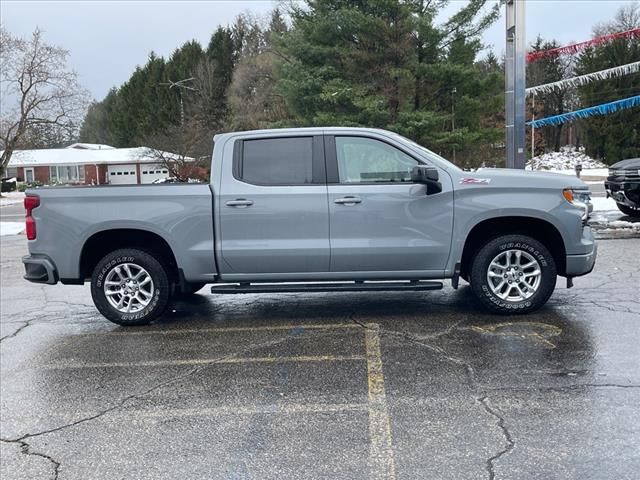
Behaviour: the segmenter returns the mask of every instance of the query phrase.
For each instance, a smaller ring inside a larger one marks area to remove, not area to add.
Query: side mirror
[[[415,183],[425,184],[427,187],[427,195],[438,193],[442,192],[442,186],[439,180],[438,170],[435,168],[421,165],[414,167],[411,173],[411,181]]]

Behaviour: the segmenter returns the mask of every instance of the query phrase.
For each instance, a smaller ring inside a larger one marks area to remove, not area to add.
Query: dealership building
[[[77,143],[65,148],[56,149],[18,150],[13,153],[6,173],[6,177],[14,177],[25,183],[37,183],[45,185],[60,184],[84,184],[91,185],[114,184],[146,184],[172,176],[166,167],[161,163],[156,152],[146,147],[128,148],[115,148],[108,145]]]

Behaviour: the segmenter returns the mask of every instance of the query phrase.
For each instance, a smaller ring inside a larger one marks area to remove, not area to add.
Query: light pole
[[[526,157],[525,148],[525,75],[526,67],[525,58],[526,48],[525,25],[525,0],[506,0],[506,44],[505,67],[506,141],[506,168],[517,168],[524,169]]]
[[[180,113],[181,125],[184,125],[184,107],[183,102],[182,91],[185,90],[196,91],[196,89],[185,84],[196,79],[194,77],[190,77],[176,82],[174,82],[169,79],[168,82],[161,83],[158,85],[168,86],[169,89],[176,88],[178,89],[180,101]]]

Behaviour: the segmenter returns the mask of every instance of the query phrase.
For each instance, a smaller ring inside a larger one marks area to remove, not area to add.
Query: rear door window
[[[276,138],[249,140],[243,142],[241,159],[239,171],[239,179],[245,182],[258,185],[304,185],[313,183],[313,137],[294,137],[290,138]]]

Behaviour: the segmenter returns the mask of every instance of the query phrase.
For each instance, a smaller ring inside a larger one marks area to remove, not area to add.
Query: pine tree
[[[599,117],[592,117],[578,122],[587,154],[611,164],[623,159],[640,157],[640,115],[637,109],[630,109]],[[633,62],[640,60],[640,39],[619,39],[615,41],[588,49],[579,56],[577,74],[585,74]],[[577,89],[582,109],[583,108],[626,98],[640,93],[640,73],[591,83]],[[602,26],[593,33],[598,35],[640,27],[640,6],[631,7],[620,9],[614,21]]]
[[[294,28],[283,36],[279,46],[286,59],[281,62],[279,88],[293,117],[288,122],[293,125],[354,125],[389,128],[447,153],[462,149],[471,162],[474,145],[494,143],[502,134],[498,129],[480,124],[486,117],[497,113],[496,96],[499,92],[498,77],[492,75],[487,83],[475,60],[482,47],[477,36],[498,16],[496,7],[483,14],[484,0],[474,0],[460,10],[442,25],[436,25],[434,20],[442,6],[440,2],[385,0],[370,2],[339,0],[315,0],[296,5],[290,11]]]
[[[527,85],[532,86],[555,82],[573,77],[575,68],[572,57],[568,56],[543,57],[527,66]],[[558,115],[574,109],[576,105],[570,88],[562,88],[535,97],[535,114],[537,118]],[[565,124],[545,127],[539,132],[544,139],[544,144],[555,152],[560,150],[562,134]],[[556,40],[546,41],[538,36],[531,49],[533,52],[549,50],[560,46]]]

